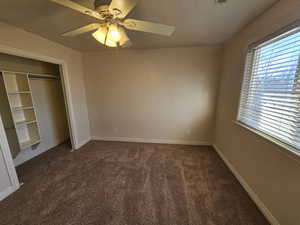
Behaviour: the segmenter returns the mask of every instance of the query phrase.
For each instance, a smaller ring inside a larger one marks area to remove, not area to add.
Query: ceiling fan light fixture
[[[117,47],[118,46],[117,42],[114,41],[110,39],[107,39],[105,45],[109,47]]]
[[[99,42],[103,44],[105,44],[105,42],[107,34],[107,27],[100,27],[97,31],[92,34],[93,37]]]
[[[127,46],[131,45],[130,39],[128,37],[125,31],[126,30],[121,27],[119,27],[119,31],[121,35],[121,39],[120,39],[119,43],[121,47],[129,47]]]
[[[117,25],[112,24],[110,25],[109,26],[107,38],[110,40],[114,40],[112,41],[119,42],[121,39],[121,34]]]
[[[116,47],[118,46],[117,41],[114,40],[110,37],[112,36],[107,34],[109,34],[109,28],[105,26],[101,26],[96,32],[95,31],[92,35],[96,40],[102,44],[107,46],[110,47]]]

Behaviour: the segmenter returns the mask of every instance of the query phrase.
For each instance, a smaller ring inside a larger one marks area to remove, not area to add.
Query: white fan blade
[[[64,6],[70,8],[74,10],[90,16],[98,19],[103,20],[104,18],[97,12],[91,9],[87,8],[69,0],[49,0],[51,1]]]
[[[90,24],[79,28],[65,33],[61,35],[63,36],[67,36],[71,37],[84,33],[94,30],[98,29],[100,26],[100,24],[94,23],[92,24]]]
[[[121,24],[124,26],[128,29],[133,30],[151,33],[168,36],[171,36],[175,30],[175,26],[171,26],[160,24],[144,21],[132,19],[127,19]]]
[[[128,14],[137,4],[139,0],[112,0],[110,5],[109,8],[112,13],[115,10],[120,11],[120,14],[117,15],[118,18],[125,18]]]

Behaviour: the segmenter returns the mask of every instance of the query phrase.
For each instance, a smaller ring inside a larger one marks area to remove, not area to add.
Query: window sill
[[[299,163],[300,163],[300,152],[296,149],[295,148],[284,143],[260,131],[250,127],[238,121],[232,121],[239,126],[244,128],[261,137],[276,145],[280,147],[282,147],[278,150],[283,153],[289,157],[295,160]]]

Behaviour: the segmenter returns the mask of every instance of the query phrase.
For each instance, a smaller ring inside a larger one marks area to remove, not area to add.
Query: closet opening
[[[69,120],[67,104],[64,87],[61,65],[21,57],[2,53],[0,53],[0,114],[2,118],[8,143],[15,167],[16,167],[41,154],[59,145],[63,144],[68,145],[72,150],[72,145],[70,140],[72,136],[69,124]]]

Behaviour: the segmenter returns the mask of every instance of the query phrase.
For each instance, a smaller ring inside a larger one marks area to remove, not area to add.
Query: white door
[[[2,121],[1,116],[0,117],[0,201],[2,200],[11,194],[19,188],[19,181],[16,172],[12,157],[7,140],[5,132]]]

